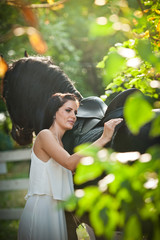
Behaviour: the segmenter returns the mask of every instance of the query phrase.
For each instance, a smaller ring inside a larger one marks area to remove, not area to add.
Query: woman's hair
[[[76,95],[69,93],[56,93],[51,96],[48,101],[45,109],[44,116],[43,120],[42,129],[49,129],[53,123],[56,113],[59,109],[61,107],[68,101],[71,100],[77,102],[78,106],[79,105],[79,101]]]

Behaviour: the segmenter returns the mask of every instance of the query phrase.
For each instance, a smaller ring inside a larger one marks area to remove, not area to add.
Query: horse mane
[[[73,83],[65,73],[61,70],[59,66],[55,65],[49,57],[33,56],[29,56],[13,61],[5,75],[3,82],[3,98],[5,99],[8,111],[10,115],[13,125],[12,132],[13,137],[19,144],[25,145],[25,142],[30,142],[32,138],[30,133],[35,132],[37,135],[41,128],[42,123],[45,106],[50,96],[57,92],[67,93],[66,92],[74,93],[79,99],[83,99],[81,95],[75,88]],[[25,139],[30,134],[29,140],[25,140],[23,144],[24,137],[20,137],[25,134]],[[19,140],[17,140],[18,134],[20,135]]]

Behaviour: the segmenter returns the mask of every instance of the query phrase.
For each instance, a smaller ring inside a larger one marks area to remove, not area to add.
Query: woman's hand
[[[92,145],[95,145],[99,147],[103,147],[109,142],[110,142],[114,132],[116,126],[122,122],[123,120],[123,118],[114,118],[116,119],[112,119],[104,123],[104,129],[102,134],[100,138],[95,141]]]
[[[104,123],[104,128],[103,133],[101,137],[101,138],[107,141],[108,142],[110,141],[112,137],[116,126],[123,121],[123,118],[114,118],[116,119],[112,119]]]

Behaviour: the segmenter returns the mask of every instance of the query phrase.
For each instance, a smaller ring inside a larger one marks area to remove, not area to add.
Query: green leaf
[[[113,79],[115,75],[121,72],[125,65],[126,61],[126,59],[118,54],[118,53],[114,51],[115,52],[111,52],[108,54],[108,58],[106,60],[106,65],[104,69],[105,73],[104,71],[104,77],[106,78],[107,82],[107,84]]]
[[[144,40],[139,40],[138,43],[137,48],[140,55],[143,60],[147,61],[157,68],[157,70],[160,70],[160,62],[159,64],[160,60],[159,57],[155,55],[152,49],[152,47],[150,41],[147,39],[142,39]]]
[[[119,205],[117,204],[117,200],[113,197],[107,194],[108,195],[102,195],[96,202],[90,213],[91,221],[93,227],[98,235],[103,234],[109,238],[106,239],[111,239],[111,237],[112,237],[117,223],[119,219],[119,214],[117,210],[118,210]]]
[[[80,163],[76,171],[76,173],[74,177],[74,180],[76,184],[81,184],[94,179],[101,175],[103,171],[103,169],[100,164],[96,162],[96,163],[93,164],[88,166],[85,166],[81,164]]]
[[[159,128],[160,124],[160,116],[159,116],[155,118],[152,124],[151,131],[150,130],[150,135],[154,137],[160,136],[160,126]]]
[[[93,38],[94,36],[94,38],[98,36],[102,36],[100,37],[104,36],[109,35],[114,33],[115,31],[112,27],[112,23],[110,22],[106,23],[108,24],[102,25],[98,24],[95,22],[91,25],[90,29],[89,36]]]
[[[117,194],[117,199],[121,201],[123,201],[123,200],[127,202],[131,202],[132,199],[129,191],[127,188],[121,188]]]
[[[126,100],[126,102],[124,112],[124,116],[126,120],[128,126],[131,131],[135,134],[137,134],[142,126],[154,118],[154,112],[152,111],[152,107],[145,99],[142,94],[138,93],[135,93]]]
[[[99,62],[96,67],[99,68],[104,68],[105,66],[105,62],[108,57],[109,56],[105,56],[102,61]]]
[[[137,46],[138,51],[143,60],[150,61],[152,55],[153,55],[150,42],[149,43],[148,38],[146,41],[146,39],[144,40],[139,40]]]
[[[134,240],[138,240],[142,239],[142,235],[141,231],[140,224],[136,215],[133,215],[133,217],[132,215],[125,226],[125,238],[126,240],[130,239]]]
[[[72,211],[75,210],[75,209],[77,205],[77,201],[78,201],[76,196],[74,194],[72,195],[65,201],[60,201],[59,206],[60,208],[64,208],[68,211]]]
[[[79,207],[84,211],[92,211],[92,209],[94,206],[97,200],[101,193],[98,188],[97,186],[90,186],[85,188],[84,189],[84,195],[79,201]]]

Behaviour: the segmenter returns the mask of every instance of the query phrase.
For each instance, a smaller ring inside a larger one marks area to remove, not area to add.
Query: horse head
[[[38,56],[32,57],[28,56],[13,62],[9,67],[4,77],[3,82],[3,94],[12,123],[12,131],[11,133],[14,140],[21,145],[25,145],[32,142],[32,134],[34,131],[37,135],[42,128],[42,121],[44,113],[45,106],[48,100],[51,95],[57,92],[61,92],[63,93],[68,92],[73,93],[80,99],[82,99],[82,95],[78,92],[69,78],[60,68],[53,63],[49,57],[42,57]]]

